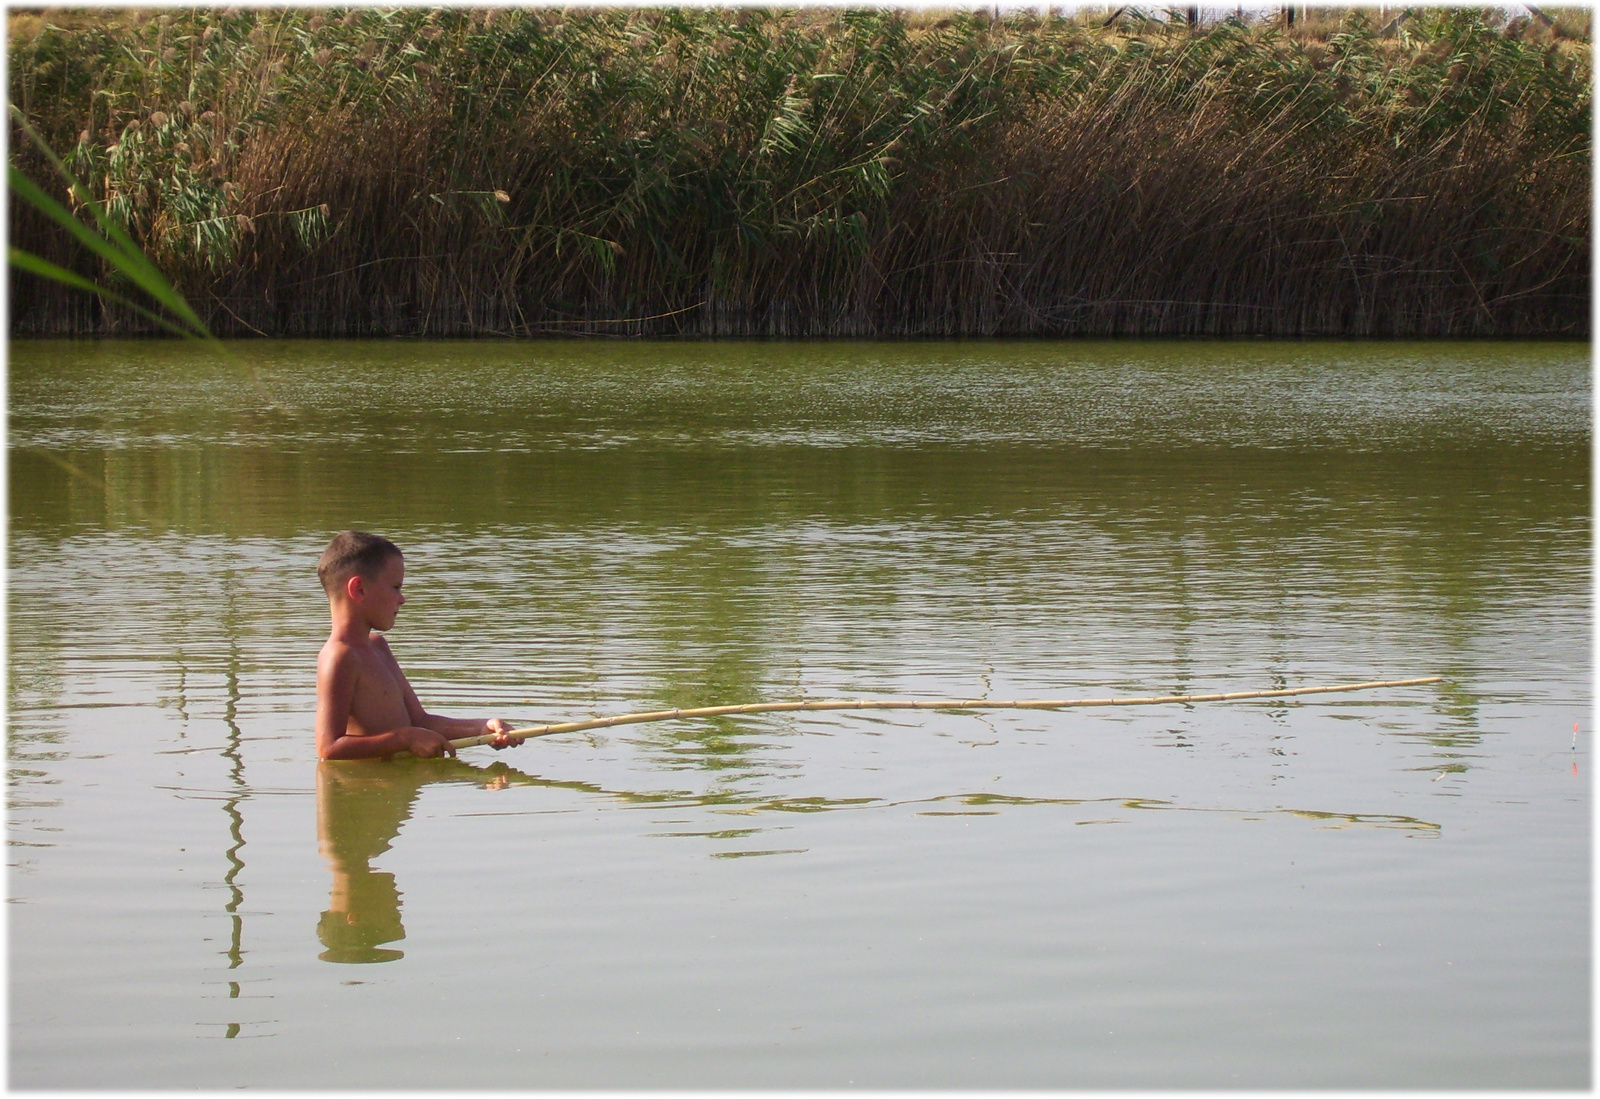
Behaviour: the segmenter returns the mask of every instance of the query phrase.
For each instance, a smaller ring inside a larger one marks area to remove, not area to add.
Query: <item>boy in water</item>
[[[449,740],[508,731],[513,727],[503,720],[451,719],[426,713],[381,634],[393,626],[403,599],[404,561],[400,551],[390,540],[364,532],[346,531],[333,539],[319,560],[318,573],[329,599],[333,629],[319,656],[317,678],[316,742],[319,759],[334,760],[386,757],[402,750],[423,758],[456,754]],[[523,738],[502,735],[489,743],[496,749],[523,744]]]

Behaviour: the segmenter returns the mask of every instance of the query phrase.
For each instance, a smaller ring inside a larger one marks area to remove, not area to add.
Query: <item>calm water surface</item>
[[[166,343],[12,343],[9,353],[10,1084],[17,1087],[1586,1087],[1590,1080],[1590,359],[1587,345],[1175,343],[746,344],[239,343],[234,364]],[[313,565],[331,533],[349,526],[386,532],[407,550],[409,600],[390,641],[432,710],[537,723],[672,706],[812,697],[1070,697],[1237,690],[1442,674],[1440,686],[1238,704],[1071,711],[788,715],[632,726],[442,761],[318,766],[311,733],[314,661],[328,624]]]

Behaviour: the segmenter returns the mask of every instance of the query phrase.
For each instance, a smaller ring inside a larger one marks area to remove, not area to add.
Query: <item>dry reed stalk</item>
[[[1191,703],[1285,697],[1442,683],[1443,677],[1429,677],[1335,685],[1237,692],[1124,698],[1060,700],[820,700],[744,704],[633,713],[518,729],[502,734],[492,734],[451,740],[451,746],[457,749],[488,744],[502,736],[530,738],[630,724],[670,720],[799,711],[1031,709],[1050,709]]]

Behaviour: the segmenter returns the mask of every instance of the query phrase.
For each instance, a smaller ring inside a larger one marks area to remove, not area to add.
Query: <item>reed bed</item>
[[[176,10],[40,18],[10,41],[10,97],[220,334],[292,336],[676,335],[713,336],[1204,335],[1584,336],[1589,332],[1590,70],[1588,39],[1464,9],[1420,10],[1394,27],[1353,8],[1317,36],[1237,21],[1193,29],[1126,14],[1114,22],[959,12],[917,16],[887,10],[501,9]],[[141,317],[13,272],[12,334],[143,333]],[[116,280],[13,198],[11,241],[111,286]],[[13,156],[34,179],[46,179],[13,132]]]

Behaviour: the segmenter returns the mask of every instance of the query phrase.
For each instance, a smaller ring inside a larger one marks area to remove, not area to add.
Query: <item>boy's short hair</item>
[[[339,590],[350,576],[359,575],[368,580],[376,578],[391,557],[404,557],[395,543],[381,536],[361,531],[345,531],[335,536],[321,556],[317,571],[324,590],[330,595]]]

